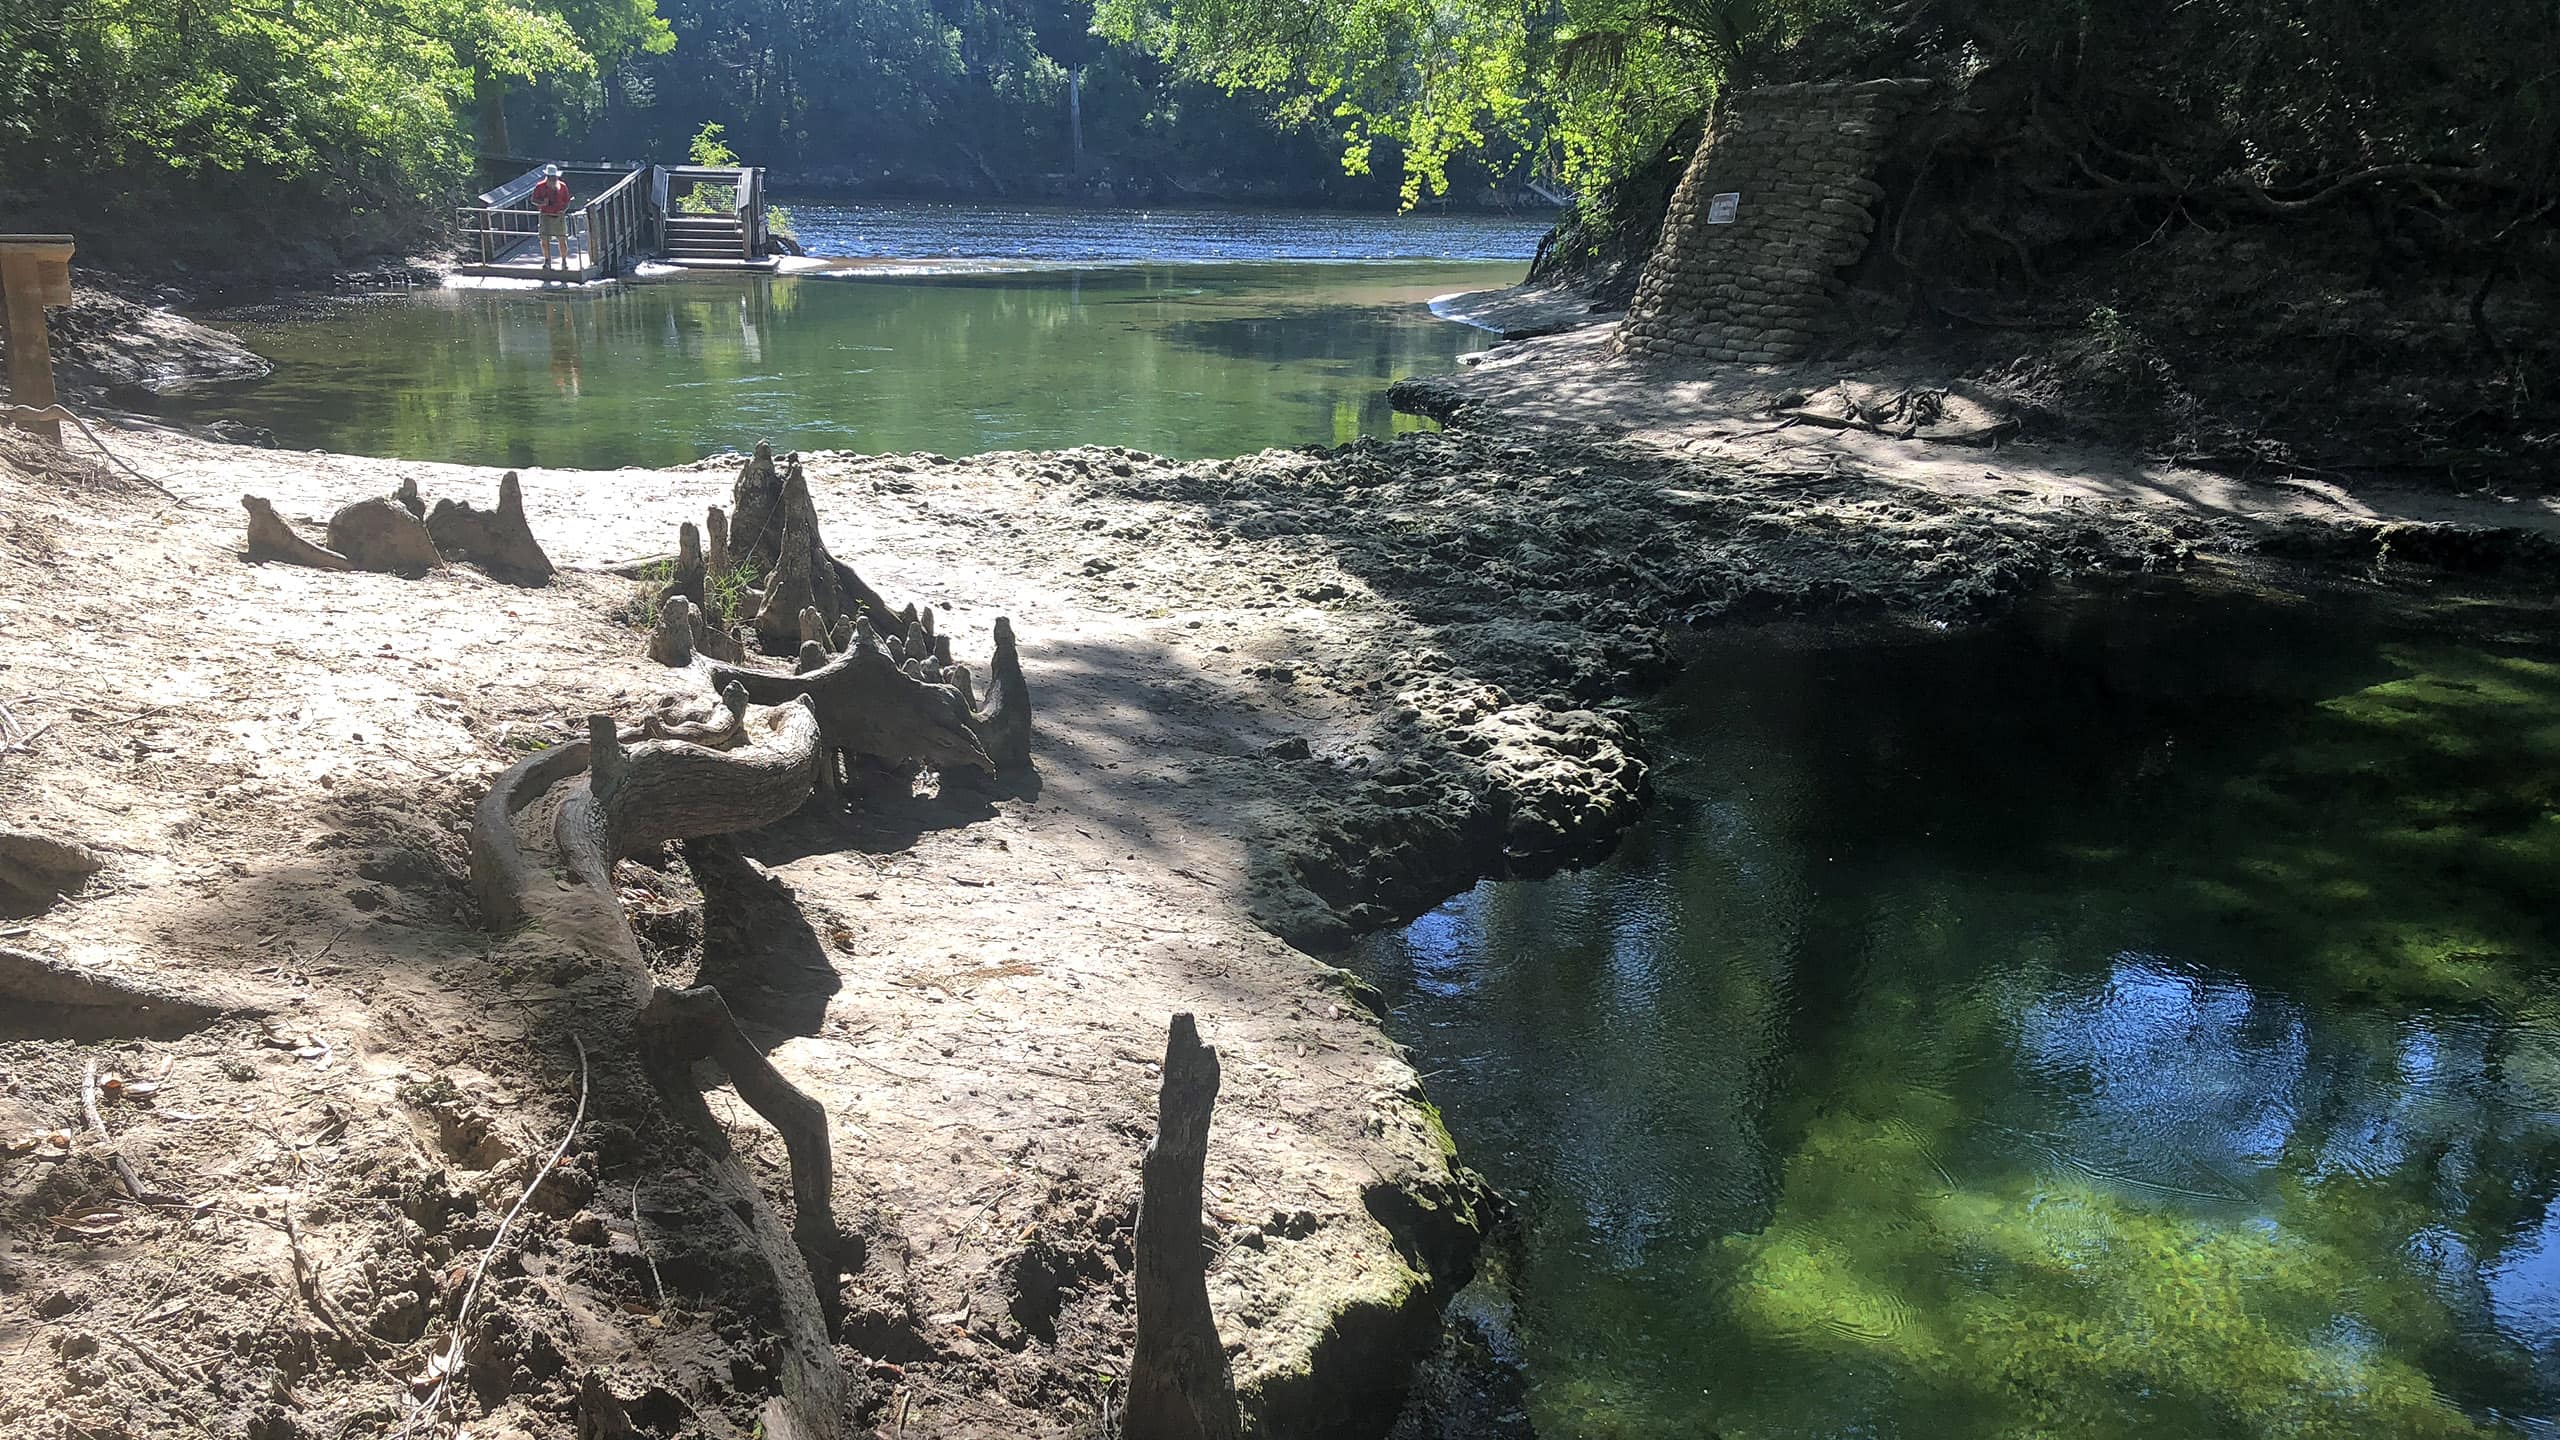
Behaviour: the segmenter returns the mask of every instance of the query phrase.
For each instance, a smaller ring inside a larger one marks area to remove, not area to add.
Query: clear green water
[[[441,290],[323,302],[275,319],[216,316],[277,365],[269,379],[172,402],[182,419],[238,421],[270,430],[285,446],[493,465],[664,466],[770,439],[780,447],[958,454],[1103,443],[1194,459],[1392,433],[1424,424],[1388,408],[1386,386],[1407,374],[1444,370],[1491,337],[1432,316],[1424,302],[1438,294],[1517,282],[1522,261],[1317,263],[1270,260],[859,278],[702,275],[573,296],[518,290]]]
[[[2560,1435],[2560,652],[2546,617],[2472,639],[2364,614],[2340,596],[2300,605],[2123,597],[1926,643],[1725,643],[1656,719],[1661,803],[1621,855],[1592,871],[1536,883],[1490,883],[1365,953],[1464,1154],[1521,1203],[1522,1255],[1508,1290],[1542,1437],[2207,1437]]]

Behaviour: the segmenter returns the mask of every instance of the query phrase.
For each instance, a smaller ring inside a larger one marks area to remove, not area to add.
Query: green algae
[[[1721,650],[1701,661],[1699,685],[1649,727],[1664,749],[1662,810],[1609,866],[1534,884],[1491,884],[1366,953],[1465,1156],[1522,1203],[1524,1242],[1513,1286],[1542,1436],[2444,1436],[2518,1434],[2560,1420],[2560,934],[2560,656],[2548,643],[2394,622],[2341,601],[2286,609],[2236,601],[2132,607],[1920,646]]]

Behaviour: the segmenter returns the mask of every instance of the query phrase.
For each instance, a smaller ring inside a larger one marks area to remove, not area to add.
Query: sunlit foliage
[[[592,87],[601,70],[634,52],[666,49],[673,39],[648,0],[581,0],[536,4],[505,0],[213,0],[15,0],[0,7],[0,190],[52,192],[76,180],[104,192],[130,187],[144,203],[176,196],[249,210],[267,204],[328,215],[350,230],[392,212],[411,212],[453,192],[469,158],[468,121],[476,81],[545,82],[574,91]]]

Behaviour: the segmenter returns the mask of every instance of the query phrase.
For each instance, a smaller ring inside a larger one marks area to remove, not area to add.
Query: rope
[[[174,500],[179,498],[160,482],[136,469],[114,453],[88,423],[59,403],[46,407],[0,405],[0,419],[20,424],[44,421],[69,421],[115,466],[136,479]]]

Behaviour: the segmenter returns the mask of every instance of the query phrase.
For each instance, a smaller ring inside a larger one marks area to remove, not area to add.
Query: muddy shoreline
[[[2554,573],[2549,507],[2266,488],[2027,446],[1997,449],[1798,422],[1807,386],[1793,375],[1686,375],[1678,412],[1630,410],[1667,377],[1617,374],[1573,333],[1501,347],[1464,376],[1406,388],[1450,432],[1186,464],[1113,449],[981,456],[805,456],[831,543],[887,594],[936,606],[966,659],[1010,615],[1037,703],[1035,785],[990,797],[934,793],[761,832],[710,871],[635,878],[624,899],[641,914],[756,938],[738,1002],[776,1065],[829,1105],[846,1242],[833,1356],[848,1378],[842,1433],[1098,1434],[1129,1339],[1125,1246],[1164,1015],[1191,1009],[1228,1061],[1209,1174],[1213,1302],[1258,1434],[1383,1434],[1450,1293],[1472,1273],[1488,1211],[1357,980],[1319,958],[1493,874],[1535,874],[1602,854],[1646,800],[1642,735],[1624,706],[1674,672],[1683,628],[1776,619],[1962,625],[2063,581],[2304,561],[2341,573],[2436,563],[2532,578]],[[664,550],[675,523],[726,494],[734,458],[666,471],[523,473],[534,530],[569,571],[528,591],[456,567],[415,582],[244,564],[236,496],[257,492],[300,521],[413,479],[431,494],[485,499],[494,472],[125,432],[112,442],[174,500],[9,442],[0,471],[0,542],[37,582],[0,600],[22,643],[5,678],[12,712],[42,735],[0,761],[0,823],[75,831],[110,857],[95,884],[13,926],[11,945],[131,980],[217,986],[286,1026],[243,1018],[107,1046],[120,1074],[161,1073],[164,1099],[113,1116],[122,1150],[158,1182],[218,1204],[195,1218],[118,1207],[100,1154],[0,1161],[12,1307],[0,1315],[1,1433],[32,1433],[58,1411],[100,1434],[148,1434],[187,1414],[221,1434],[326,1436],[397,1417],[406,1356],[448,1313],[452,1272],[566,1117],[573,1080],[555,1033],[579,986],[477,936],[462,899],[459,823],[495,771],[601,710],[637,714],[671,690],[625,621],[637,587],[596,567]],[[573,1153],[573,1180],[534,1217],[471,1365],[474,1434],[749,1434],[789,1362],[757,1328],[774,1300],[736,1282],[753,1237],[687,1199],[688,1145],[728,1149],[783,1218],[791,1204],[777,1136],[715,1088],[703,1140],[643,1136],[645,1104]],[[69,1124],[82,1045],[36,1033],[0,1045],[10,1136]],[[140,1325],[184,1363],[161,1375],[98,1339]]]

